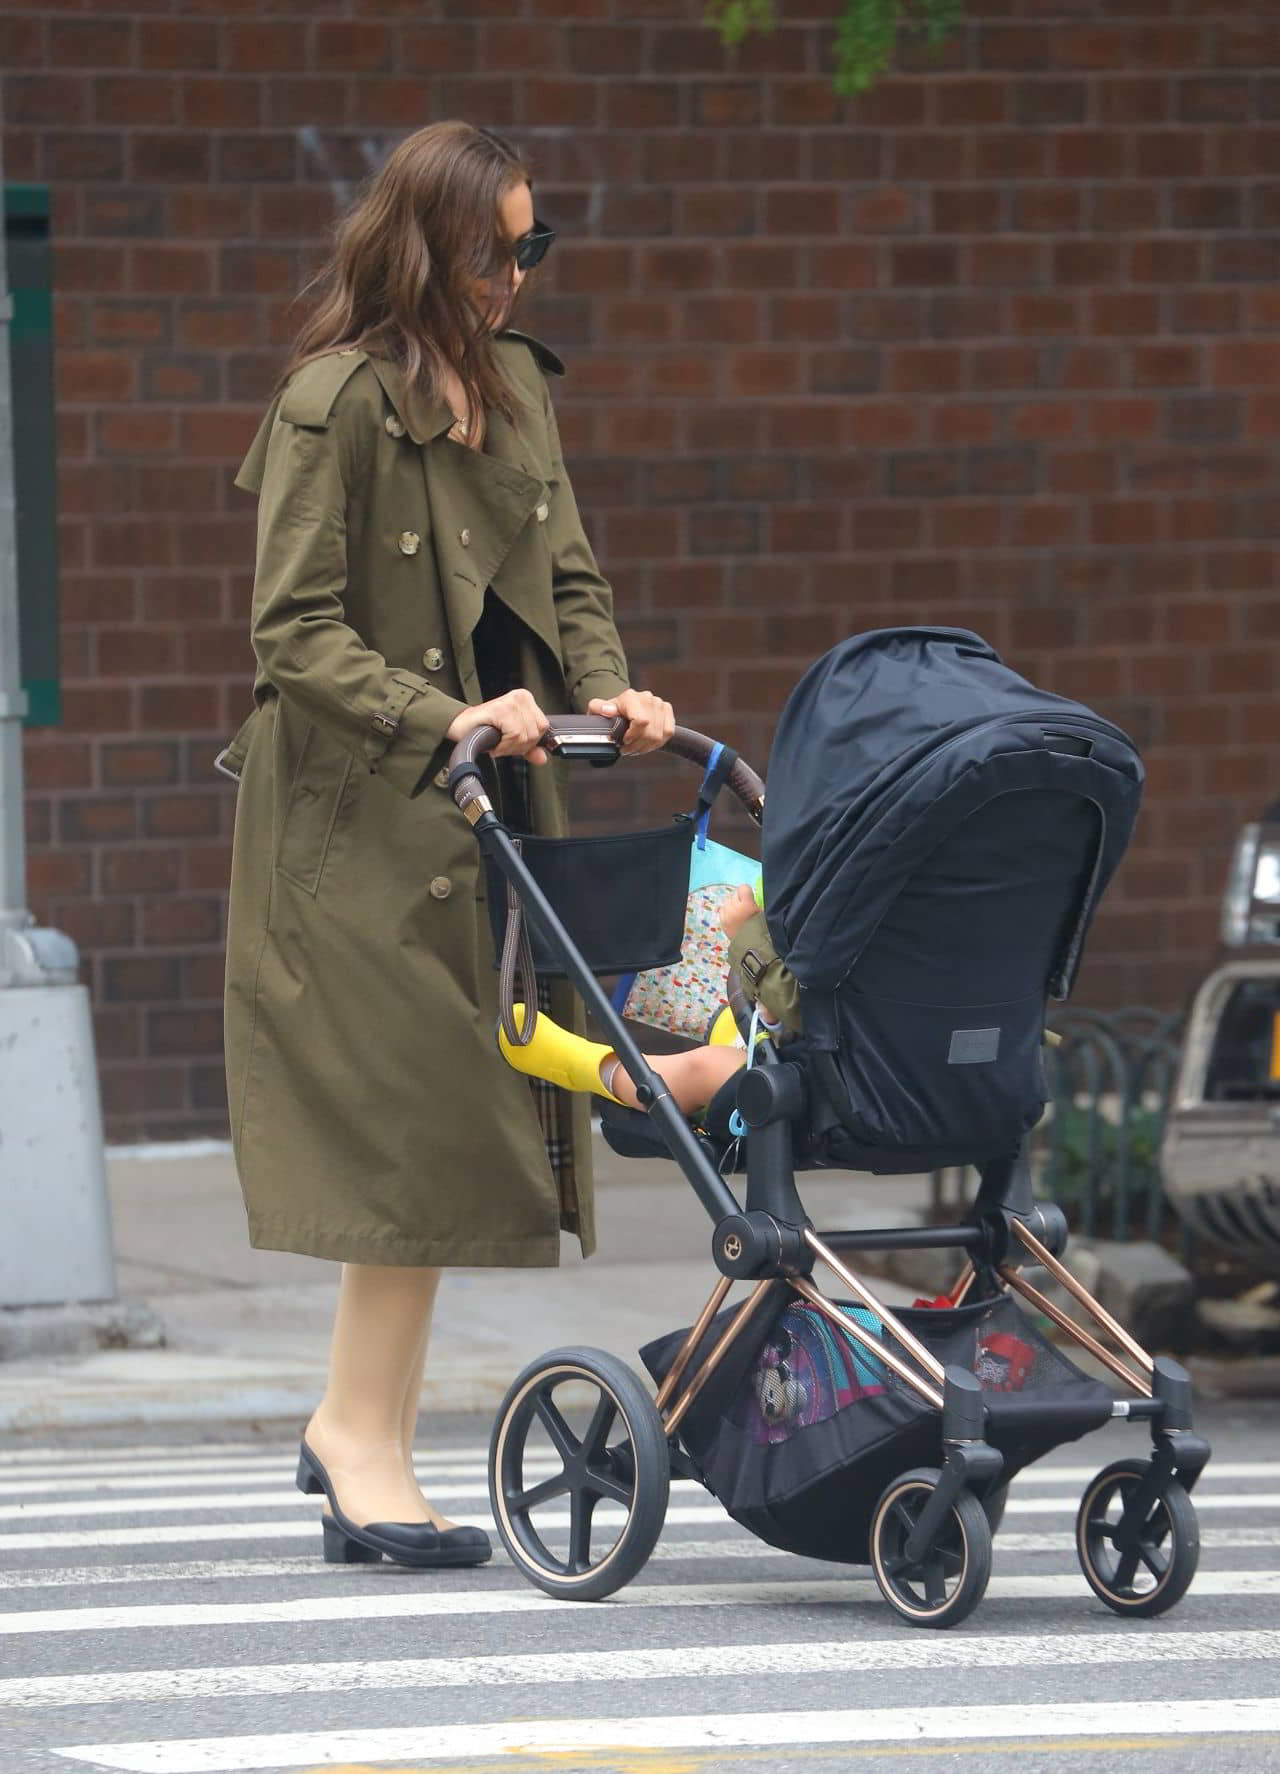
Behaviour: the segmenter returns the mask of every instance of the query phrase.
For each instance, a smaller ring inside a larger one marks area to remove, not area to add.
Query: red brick
[[[145,455],[165,453],[173,449],[176,433],[175,418],[173,412],[152,412],[134,407],[99,413],[95,419],[95,430],[99,449],[106,454]]]
[[[1211,242],[1209,248],[1210,275],[1216,280],[1231,281],[1262,280],[1273,284],[1280,275],[1280,240],[1273,239],[1224,237]]]
[[[907,402],[872,401],[856,401],[849,404],[846,412],[845,433],[846,441],[851,447],[875,449],[902,447],[917,441],[920,437],[922,418],[919,408]]]
[[[902,346],[890,353],[886,387],[894,393],[939,393],[954,392],[965,386],[965,354],[953,348],[935,347],[910,348]]]
[[[103,401],[122,401],[130,399],[135,391],[135,367],[131,358],[122,353],[103,351],[74,351],[61,353],[56,367],[59,398],[64,401],[96,404]]]
[[[890,280],[894,285],[910,287],[937,287],[957,283],[959,274],[959,259],[957,249],[949,244],[922,243],[897,243],[890,248]]]
[[[213,283],[213,255],[204,245],[177,245],[136,245],[131,250],[130,288],[145,294],[183,293],[207,293]]]
[[[1070,234],[1083,225],[1083,194],[1075,184],[1024,184],[1012,190],[1012,223],[1017,231],[1031,234]]]
[[[819,243],[810,250],[813,286],[822,289],[872,289],[879,281],[879,249],[874,245],[860,242]]]
[[[998,415],[989,404],[974,400],[964,401],[944,401],[934,403],[929,417],[930,441],[940,444],[984,444],[995,440],[999,427]]]
[[[1166,343],[1134,346],[1132,357],[1134,385],[1140,387],[1192,385],[1198,380],[1200,354],[1195,344]]]
[[[1159,416],[1159,404],[1151,398],[1124,395],[1112,398],[1093,400],[1087,408],[1089,430],[1092,436],[1103,441],[1144,441],[1155,434]]]
[[[818,187],[785,188],[765,192],[765,226],[767,231],[783,235],[830,234],[837,229],[839,218],[839,193],[835,190]]]
[[[1127,250],[1127,277],[1134,283],[1174,284],[1194,282],[1199,278],[1203,259],[1201,243],[1191,239],[1155,238],[1133,242]]]
[[[1131,233],[1159,229],[1162,220],[1161,189],[1153,181],[1142,184],[1097,185],[1090,194],[1089,214],[1090,226],[1097,230],[1113,233]]]
[[[901,186],[885,185],[868,191],[853,193],[852,224],[858,233],[900,232],[918,230],[921,220],[921,206],[917,195]]]
[[[889,137],[888,173],[891,178],[902,182],[931,183],[935,181],[968,180],[975,176],[976,160],[973,135],[949,132],[912,132]]]

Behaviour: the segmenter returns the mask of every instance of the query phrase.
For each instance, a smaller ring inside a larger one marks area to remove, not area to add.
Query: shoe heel
[[[314,1473],[305,1456],[300,1453],[295,1482],[298,1489],[305,1494],[317,1494],[323,1492],[324,1487]]]
[[[382,1561],[382,1554],[351,1539],[335,1520],[326,1515],[322,1518],[323,1528],[323,1553],[325,1562],[339,1564],[378,1563]]]

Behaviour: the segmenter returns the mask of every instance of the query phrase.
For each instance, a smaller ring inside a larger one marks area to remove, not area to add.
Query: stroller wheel
[[[877,1584],[892,1607],[910,1624],[938,1628],[951,1627],[967,1617],[983,1596],[991,1573],[992,1557],[991,1529],[981,1501],[969,1490],[960,1490],[932,1548],[920,1560],[908,1560],[905,1550],[907,1540],[942,1476],[937,1468],[920,1468],[907,1472],[887,1487],[875,1508],[870,1535],[872,1565]]]
[[[602,1350],[564,1347],[532,1362],[513,1383],[497,1415],[490,1445],[489,1482],[491,1503],[498,1532],[513,1562],[531,1582],[552,1596],[576,1600],[599,1600],[627,1584],[647,1562],[662,1529],[669,1495],[670,1457],[664,1429],[649,1392],[626,1364]]]
[[[1137,1528],[1125,1533],[1122,1520],[1128,1502],[1148,1474],[1150,1462],[1139,1458],[1114,1462],[1097,1475],[1084,1494],[1077,1519],[1076,1540],[1082,1571],[1093,1590],[1106,1605],[1123,1615],[1152,1616],[1170,1609],[1184,1596],[1196,1573],[1199,1554],[1198,1518],[1192,1501],[1180,1482],[1169,1479]]]
[[[981,1500],[983,1510],[987,1517],[991,1533],[994,1536],[1001,1526],[1005,1513],[1009,1490],[1007,1483],[989,1491]]]

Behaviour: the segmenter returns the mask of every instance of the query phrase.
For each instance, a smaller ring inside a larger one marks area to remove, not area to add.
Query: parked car
[[[1223,902],[1220,951],[1213,969],[1196,993],[1186,1027],[1179,1075],[1163,1139],[1161,1161],[1166,1194],[1182,1218],[1198,1232],[1256,1266],[1280,1272],[1280,803],[1275,804],[1257,822],[1244,827],[1236,844]]]

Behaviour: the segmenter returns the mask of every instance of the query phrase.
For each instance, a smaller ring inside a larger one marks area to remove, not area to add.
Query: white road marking
[[[38,1567],[21,1571],[0,1572],[0,1591],[42,1588],[77,1588],[158,1582],[233,1582],[249,1578],[302,1578],[342,1582],[360,1575],[360,1567],[329,1567],[320,1563],[318,1550],[315,1556],[268,1558],[236,1557],[204,1561],[154,1561],[126,1564]],[[759,1540],[726,1518],[724,1538],[705,1540],[672,1538],[659,1542],[648,1562],[728,1561],[789,1559],[797,1556]],[[997,1553],[1075,1557],[1070,1534],[1039,1535],[1001,1532],[997,1541]],[[1201,1550],[1280,1548],[1280,1529],[1258,1529],[1201,1530]],[[500,1543],[494,1547],[493,1564],[510,1562]],[[97,1536],[79,1536],[93,1546],[100,1544]]]
[[[230,1467],[215,1470],[153,1474],[104,1475],[91,1477],[9,1480],[0,1481],[0,1497],[33,1496],[42,1501],[49,1498],[71,1497],[88,1492],[129,1493],[172,1490],[185,1484],[208,1486],[212,1480],[223,1481],[238,1488],[282,1486],[295,1490],[295,1465],[285,1468],[278,1464],[272,1470],[240,1470]],[[424,1470],[420,1473],[434,1496],[487,1496],[487,1479],[473,1468],[452,1468],[441,1471]],[[549,1475],[561,1469],[562,1462],[554,1458],[525,1460],[524,1469],[528,1476]],[[445,1483],[437,1482],[444,1475]]]
[[[132,1445],[115,1448],[50,1448],[47,1443],[37,1447],[0,1450],[0,1470],[11,1469],[17,1474],[33,1470],[47,1477],[67,1476],[74,1470],[129,1471],[148,1472],[185,1466],[206,1467],[213,1476],[222,1472],[229,1461],[239,1465],[287,1466],[298,1459],[299,1438],[280,1444],[249,1442]],[[1064,1463],[1049,1457],[1020,1474],[1018,1482],[1053,1484],[1086,1483],[1108,1460],[1101,1457],[1094,1464]],[[421,1468],[459,1467],[464,1473],[487,1467],[488,1444],[415,1452],[415,1465]],[[1231,1480],[1272,1480],[1280,1477],[1280,1460],[1220,1462],[1212,1459],[1206,1473]],[[1145,1449],[1134,1426],[1134,1453],[1142,1455]]]
[[[164,1604],[25,1611],[0,1615],[0,1636],[91,1631],[275,1625],[296,1623],[531,1613],[582,1607],[599,1609],[603,1604],[561,1600],[523,1589],[452,1591],[433,1590],[406,1594],[313,1597],[261,1603]],[[793,1582],[746,1582],[702,1585],[632,1584],[605,1606],[628,1608],[695,1608],[728,1606],[837,1605],[881,1598],[870,1578],[842,1576]],[[1082,1574],[993,1577],[987,1593],[1007,1599],[1040,1600],[1089,1594]],[[1197,1596],[1230,1595],[1239,1598],[1280,1595],[1280,1571],[1235,1570],[1199,1573],[1193,1591]]]
[[[318,1493],[315,1502],[277,1480],[278,1489],[266,1488],[245,1494],[237,1490],[160,1496],[75,1498],[46,1502],[41,1496],[30,1502],[0,1504],[0,1521],[138,1516],[186,1511],[234,1512],[241,1510],[318,1508]],[[1280,1508],[1280,1492],[1217,1492],[1199,1485],[1194,1493],[1197,1510],[1268,1510]],[[1024,1496],[1010,1495],[1005,1512],[1009,1515],[1073,1514],[1079,1509],[1080,1495]],[[718,1502],[700,1489],[685,1493],[698,1500],[674,1502],[667,1514],[668,1521],[708,1521],[724,1514]],[[487,1505],[488,1491],[476,1485],[444,1485],[430,1487],[432,1500],[452,1504],[468,1503],[468,1514],[478,1521],[480,1508]],[[539,1521],[550,1519],[540,1512]]]
[[[876,1743],[910,1744],[985,1738],[1008,1740],[1079,1738],[1166,1738],[1221,1733],[1273,1733],[1280,1729],[1280,1697],[1161,1702],[1158,1707],[1142,1707],[1131,1701],[1027,1705],[907,1708],[534,1721],[166,1740],[128,1744],[83,1744],[56,1749],[53,1753],[129,1774],[228,1774],[290,1766],[330,1767],[343,1763],[410,1759],[436,1761],[522,1754],[548,1756],[614,1748],[645,1750]]]
[[[1089,1634],[896,1637],[876,1640],[641,1647],[619,1652],[572,1651],[549,1654],[469,1656],[334,1662],[207,1666],[0,1680],[0,1709],[235,1698],[320,1692],[688,1679],[770,1674],[785,1666],[807,1674],[948,1668],[1272,1660],[1280,1656],[1280,1631],[1141,1633],[1123,1628]]]

